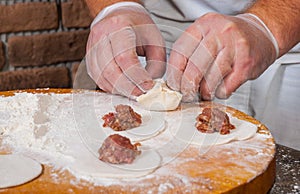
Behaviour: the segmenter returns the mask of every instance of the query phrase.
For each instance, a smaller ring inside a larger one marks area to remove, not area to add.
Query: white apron
[[[245,112],[253,116],[264,124],[269,128],[277,143],[300,150],[300,126],[299,122],[300,118],[300,46],[294,48],[291,52],[278,59],[274,64],[257,79],[253,81],[249,81],[242,86],[227,100],[217,100],[217,101]],[[167,43],[168,51],[172,46],[172,44],[189,25],[197,18],[208,12],[216,12],[224,14],[233,15],[240,13],[255,1],[237,0],[144,0],[144,4],[146,8],[150,13],[152,18],[159,27]]]

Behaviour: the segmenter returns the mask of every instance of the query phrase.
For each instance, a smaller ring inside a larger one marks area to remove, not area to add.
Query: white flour
[[[13,153],[20,153],[35,159],[40,162],[54,167],[56,169],[68,170],[79,180],[73,183],[77,185],[80,179],[86,180],[96,185],[102,185],[106,186],[118,184],[124,185],[129,184],[138,184],[145,179],[153,179],[159,181],[161,177],[172,175],[173,177],[170,182],[163,182],[157,186],[156,192],[163,193],[170,189],[181,185],[187,188],[188,186],[200,181],[204,184],[210,184],[211,180],[200,177],[188,177],[180,173],[174,174],[165,166],[157,170],[152,174],[139,178],[127,179],[101,178],[79,170],[80,165],[74,166],[78,161],[88,159],[81,157],[85,156],[92,160],[98,160],[94,149],[97,144],[92,138],[95,131],[100,125],[103,110],[108,106],[112,106],[120,102],[118,98],[115,99],[104,97],[106,94],[90,92],[85,93],[67,94],[40,94],[18,93],[10,97],[0,97],[0,146],[11,148]],[[176,158],[188,145],[179,141],[174,139],[168,130],[153,138],[141,143],[146,148],[157,149],[163,157],[163,165],[172,161],[173,167],[178,166],[196,158]],[[268,158],[272,159],[272,150],[275,146],[271,141],[269,145],[262,143],[264,139],[273,138],[269,135],[264,135],[260,134],[255,137],[258,141],[254,145],[253,149],[256,153],[247,157],[246,161],[232,161],[244,168],[249,168],[247,171],[254,174],[264,169],[257,169],[253,166],[247,167],[247,161],[251,161],[256,162],[261,159]],[[223,145],[225,151],[228,155],[235,154],[245,147],[247,147],[247,141]],[[164,114],[168,127],[176,127],[180,121],[181,114],[177,112],[173,112]],[[210,157],[217,157],[221,152],[219,148]],[[204,154],[210,150],[203,149],[198,152]],[[57,176],[53,174],[53,180],[58,180]],[[147,183],[142,183],[145,187],[152,182]],[[264,154],[260,151],[263,149],[267,152]],[[85,132],[92,133],[86,136]],[[209,190],[211,188],[200,188]]]
[[[44,164],[50,165],[57,169],[67,169],[79,179],[83,179],[97,184],[104,185],[116,184],[116,180],[112,180],[108,178],[100,178],[91,172],[94,169],[87,169],[85,161],[93,161],[87,164],[96,167],[96,163],[100,161],[97,158],[97,150],[101,145],[101,139],[95,141],[94,137],[101,137],[98,133],[101,119],[102,116],[108,112],[107,106],[110,106],[113,112],[113,105],[118,104],[126,99],[117,97],[113,99],[103,94],[97,94],[99,98],[95,98],[95,93],[85,94],[63,94],[57,95],[53,94],[49,95],[43,94],[18,93],[14,96],[10,97],[1,98],[0,104],[2,116],[0,120],[3,139],[3,145],[12,148],[14,153],[21,153],[37,160]],[[148,143],[143,143],[145,153],[149,147]]]

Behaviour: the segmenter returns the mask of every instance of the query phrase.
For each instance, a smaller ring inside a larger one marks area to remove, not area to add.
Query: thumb
[[[147,46],[146,56],[147,64],[145,68],[146,68],[147,72],[151,75],[153,79],[160,78],[163,76],[166,70],[166,52],[164,48],[156,46]]]
[[[137,53],[140,55],[146,56],[146,64],[145,68],[152,78],[160,78],[164,75],[166,68],[166,55],[165,42],[158,28],[155,24],[146,24],[148,25],[143,25],[135,26],[133,27],[136,34],[137,42]]]

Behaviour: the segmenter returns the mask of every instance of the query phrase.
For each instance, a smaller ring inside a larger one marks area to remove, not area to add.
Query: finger
[[[132,98],[134,98],[131,96],[138,96],[142,94],[143,92],[138,89],[127,77],[122,71],[118,65],[116,64],[115,60],[111,60],[106,66],[104,70],[101,72],[101,76],[103,76],[105,80],[109,82],[109,83],[112,87],[111,93],[114,94],[118,94]]]
[[[167,84],[171,89],[176,91],[180,91],[181,87],[181,82],[184,70],[185,70],[187,62],[188,61],[187,58],[180,54],[174,51],[172,51],[170,55],[170,57],[169,62],[167,66],[167,70],[166,74]]]
[[[153,79],[161,78],[164,74],[166,70],[166,53],[165,48],[162,47],[149,45],[150,46],[146,46],[146,56],[147,64],[145,68],[148,73],[150,74]]]
[[[214,56],[216,55],[217,51],[217,47],[214,41],[214,39],[205,39],[201,41],[201,42],[190,58],[188,62],[188,64],[186,70],[185,70],[181,85],[181,89],[183,96],[183,100],[189,102],[198,100],[199,94],[198,96],[200,82],[214,60]],[[196,67],[197,71],[193,70],[195,69],[189,69],[195,67]]]
[[[202,99],[207,100],[211,100],[214,98],[216,89],[221,83],[226,75],[231,72],[232,68],[233,61],[233,57],[230,52],[226,49],[224,49],[219,52],[217,57],[205,75],[204,78],[201,83],[200,87],[200,91]]]
[[[107,88],[108,91],[113,94],[117,94],[125,96],[132,98],[135,98],[132,96],[138,96],[142,94],[143,92],[138,89],[127,77],[119,67],[114,59],[110,59],[104,67],[104,68],[101,72],[98,79],[99,83],[103,84],[103,86]]]
[[[250,54],[249,46],[242,41],[243,42],[238,42],[237,46],[233,47],[236,49],[232,49],[232,60],[233,58],[232,70],[224,79],[222,83],[218,87],[215,93],[216,97],[223,99],[227,98],[239,87],[249,79],[251,78],[251,76],[254,72],[256,72],[251,69],[253,61],[249,58],[249,52]]]
[[[112,93],[112,87],[107,80],[106,80],[101,76],[101,72],[99,71],[97,66],[91,65],[95,63],[96,60],[92,60],[94,57],[94,59],[97,57],[95,57],[96,55],[91,52],[89,52],[86,56],[86,64],[87,72],[88,74],[100,89],[106,92]],[[96,73],[97,72],[99,73]]]
[[[112,47],[109,40],[107,36],[105,36],[95,45],[92,52],[93,54],[93,61],[97,61],[94,66],[94,71],[92,71],[93,76],[95,81],[96,79],[98,84],[100,88],[101,86],[111,93],[116,94],[124,95],[130,98],[133,92],[137,92],[138,95],[142,93],[135,90],[135,85],[133,85],[131,81],[125,76],[120,68],[117,64],[114,58],[112,51]]]
[[[199,85],[202,77],[202,73],[199,70],[192,62],[188,63],[187,67],[183,74],[181,83],[182,85],[182,89],[181,91],[183,95],[182,101],[186,102],[190,102],[197,101],[199,98]]]
[[[104,63],[103,61],[99,61],[98,59],[104,60],[106,59],[102,58],[102,54],[99,56],[98,53],[98,45],[102,45],[105,48],[109,47],[108,46],[108,42],[106,38],[102,39],[92,46],[91,47],[91,42],[94,42],[93,36],[91,35],[90,34],[89,40],[87,46],[88,47],[86,57],[86,66],[88,75],[93,79],[100,89],[101,89],[106,92],[112,93],[112,89],[113,89],[112,85],[105,79],[103,78],[101,68],[100,70],[100,65]]]
[[[148,90],[153,87],[154,83],[150,75],[141,65],[138,58],[136,51],[136,37],[134,32],[131,27],[126,27],[110,35],[109,38],[111,44],[113,55],[115,59],[116,63],[120,68],[125,76],[138,88],[143,92]]]
[[[141,56],[146,56],[146,61],[147,63],[145,67],[146,70],[150,75],[153,79],[160,78],[164,75],[166,68],[166,57],[165,42],[156,24],[148,24],[146,25],[142,25],[133,27],[134,30],[136,35],[136,41],[137,53]]]
[[[93,70],[97,68],[93,67],[95,66],[96,62],[97,61],[92,52],[95,51],[93,43],[95,40],[94,41],[94,36],[93,32],[90,32],[88,39],[87,46],[87,50],[85,58],[86,58],[87,72],[89,75],[89,76],[93,78],[94,77],[93,74]]]
[[[244,83],[248,80],[246,75],[242,72],[238,72],[237,70],[233,68],[232,72],[227,75],[224,79],[223,81],[218,87],[215,94],[216,96],[217,97],[221,99],[225,99],[231,96],[234,91],[238,88]]]
[[[169,63],[167,67],[167,82],[168,86],[174,90],[179,91],[180,91],[181,87],[181,80],[189,59],[192,54],[197,47],[199,43],[202,38],[202,34],[200,30],[199,32],[196,27],[192,26],[191,26],[179,38],[174,44],[171,52],[170,55]]]

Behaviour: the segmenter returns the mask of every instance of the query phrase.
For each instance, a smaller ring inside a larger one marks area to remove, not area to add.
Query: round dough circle
[[[23,184],[32,180],[40,175],[42,171],[42,167],[41,164],[34,160],[30,158],[20,155],[16,155],[12,154],[10,155],[0,155],[0,188],[4,188],[16,186]]]
[[[161,165],[162,159],[160,155],[157,151],[144,146],[143,145],[137,148],[141,150],[141,155],[137,156],[132,164],[126,164],[114,165],[100,161],[98,158],[98,151],[105,139],[112,134],[119,134],[128,138],[129,138],[132,143],[146,140],[159,134],[165,130],[166,121],[165,120],[166,112],[153,112],[139,107],[137,103],[124,97],[112,95],[104,93],[98,93],[92,96],[93,100],[87,98],[86,95],[83,100],[78,96],[74,95],[73,97],[74,107],[74,114],[78,132],[82,141],[81,143],[77,142],[69,143],[75,146],[70,151],[75,158],[74,162],[69,168],[69,170],[81,175],[83,177],[88,177],[88,179],[92,179],[95,177],[118,178],[127,178],[144,176],[151,173]],[[131,106],[135,112],[139,113],[142,117],[142,124],[138,127],[124,131],[115,131],[108,127],[102,127],[104,121],[101,118],[106,114],[110,112],[115,112],[115,106],[121,104],[122,104]]]
[[[135,102],[129,99],[124,97],[105,94],[100,93],[94,96],[94,101],[85,99],[88,104],[84,104],[80,103],[81,99],[78,97],[74,98],[75,102],[74,105],[74,114],[79,133],[84,141],[93,148],[93,143],[100,145],[99,143],[103,142],[109,135],[117,133],[128,138],[133,142],[140,142],[151,138],[156,136],[165,130],[166,123],[165,119],[166,115],[166,112],[160,112],[150,111],[142,108]],[[134,128],[124,131],[115,131],[108,127],[103,127],[103,122],[102,117],[110,112],[115,112],[115,106],[120,104],[132,106],[133,110],[142,116],[142,124],[138,127]],[[80,101],[77,103],[76,101]]]
[[[236,128],[230,131],[230,134],[222,135],[218,132],[212,133],[206,133],[200,132],[195,128],[196,117],[202,112],[202,108],[196,107],[192,107],[194,108],[189,108],[183,111],[182,115],[182,119],[180,124],[180,127],[176,128],[170,128],[172,134],[178,139],[182,141],[196,145],[203,146],[209,146],[223,144],[236,140],[244,140],[249,138],[255,135],[257,130],[257,126],[249,122],[235,118],[229,113],[226,114],[229,116],[230,121]]]
[[[141,177],[149,174],[156,170],[161,164],[161,156],[154,150],[142,150],[141,155],[137,156],[135,160],[134,160],[132,164],[110,164],[99,160],[96,155],[98,153],[92,153],[90,149],[90,152],[82,151],[77,151],[81,154],[77,156],[82,158],[83,156],[84,160],[77,160],[70,168],[71,171],[75,171],[83,176],[87,176],[93,178],[132,178]]]
[[[138,127],[123,131],[115,131],[108,127],[101,127],[102,129],[102,133],[105,133],[104,137],[108,137],[108,136],[113,134],[117,134],[128,137],[132,142],[138,142],[146,140],[155,136],[164,131],[166,125],[166,121],[164,121],[163,116],[164,118],[163,113],[158,112],[140,111],[135,111],[138,112],[142,117],[142,124]],[[103,121],[102,120],[101,125],[102,126],[103,125]],[[134,110],[138,109],[134,107]],[[99,137],[98,139],[103,139]]]

